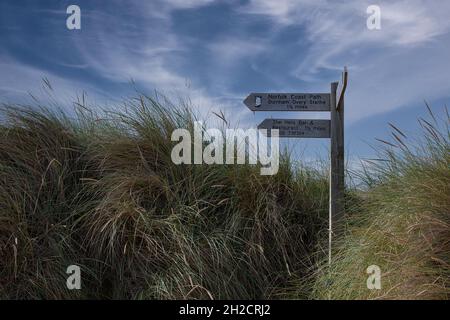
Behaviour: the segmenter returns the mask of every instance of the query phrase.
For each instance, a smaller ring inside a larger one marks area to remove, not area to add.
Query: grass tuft
[[[63,299],[70,298],[208,299],[269,298],[292,277],[300,277],[312,262],[310,255],[315,249],[322,230],[326,229],[327,201],[327,178],[322,173],[303,168],[293,171],[288,156],[283,156],[278,176],[260,176],[258,167],[249,165],[173,165],[170,155],[172,147],[171,134],[175,128],[186,128],[192,131],[195,117],[187,106],[178,107],[163,99],[142,96],[125,103],[121,112],[95,113],[80,100],[76,105],[76,117],[70,118],[63,113],[37,108],[3,105],[0,144],[0,294],[3,298],[26,298]],[[80,265],[82,272],[82,290],[69,291],[66,287],[66,268],[72,264]]]

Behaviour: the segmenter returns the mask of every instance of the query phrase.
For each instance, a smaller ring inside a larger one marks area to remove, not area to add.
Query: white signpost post
[[[270,129],[279,129],[279,137],[290,138],[331,138],[330,175],[329,220],[329,263],[331,263],[331,259],[333,231],[333,226],[344,214],[344,97],[347,86],[348,78],[347,68],[344,68],[341,81],[331,83],[331,89],[330,93],[252,93],[244,100],[244,104],[253,111],[330,111],[330,120],[275,119],[265,119],[258,127],[258,129],[268,129],[268,135],[270,135]]]

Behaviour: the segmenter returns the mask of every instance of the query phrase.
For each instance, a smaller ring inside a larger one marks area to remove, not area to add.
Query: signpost
[[[265,119],[258,127],[258,129],[268,129],[268,136],[271,129],[279,129],[279,137],[290,138],[331,138],[330,171],[329,223],[329,263],[331,263],[332,241],[333,236],[336,230],[336,223],[344,214],[344,97],[347,86],[348,78],[347,68],[345,66],[341,81],[331,83],[331,88],[330,93],[252,93],[244,100],[244,104],[252,111],[330,111],[330,120],[275,119]]]

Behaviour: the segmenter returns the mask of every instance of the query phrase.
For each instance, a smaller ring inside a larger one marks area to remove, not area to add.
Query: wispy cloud
[[[274,24],[287,25],[300,25],[306,30],[305,34],[310,43],[308,56],[298,69],[297,73],[306,72],[315,73],[317,68],[329,67],[333,65],[332,59],[336,58],[352,49],[387,49],[394,47],[411,49],[412,46],[417,46],[435,40],[436,37],[447,34],[450,30],[450,21],[447,17],[450,11],[450,3],[439,1],[407,0],[391,1],[382,0],[375,2],[381,8],[382,20],[382,29],[378,31],[371,31],[366,28],[366,21],[367,17],[366,8],[374,3],[366,0],[353,0],[341,2],[321,0],[317,1],[307,0],[283,0],[275,2],[270,0],[251,0],[248,6],[243,6],[239,10],[244,13],[271,17]]]
[[[15,95],[48,73],[67,85],[91,87],[115,95],[114,85],[127,85],[132,78],[144,91],[156,89],[175,96],[189,96],[203,114],[224,108],[244,122],[252,120],[252,114],[242,106],[241,101],[250,90],[315,90],[329,87],[329,82],[338,78],[344,64],[350,68],[350,84],[348,94],[348,121],[354,121],[428,99],[449,95],[450,84],[447,80],[450,68],[447,57],[450,53],[450,21],[447,16],[450,11],[450,3],[434,0],[425,1],[415,0],[378,1],[382,16],[382,30],[370,31],[366,28],[367,8],[371,1],[351,0],[343,2],[324,0],[252,0],[245,2],[234,0],[157,0],[148,2],[134,1],[127,2],[111,1],[105,7],[96,7],[81,3],[83,20],[82,33],[69,33],[62,24],[46,36],[61,42],[61,53],[29,49],[37,61],[45,61],[46,65],[34,65],[17,58],[12,69],[3,63],[2,68],[14,79],[26,77],[27,81],[8,81],[4,75],[0,82],[3,91]],[[58,23],[62,20],[57,7],[45,8]],[[47,68],[51,61],[62,69]],[[195,22],[201,28],[188,29]],[[7,44],[2,50],[11,56]],[[24,49],[27,43],[24,39],[19,45]],[[24,26],[16,32],[24,32]]]
[[[421,101],[426,98],[431,99],[450,95],[450,84],[447,80],[450,69],[447,57],[450,53],[450,21],[448,17],[450,10],[450,2],[413,0],[386,1],[382,0],[377,2],[356,0],[341,2],[334,1],[284,0],[275,2],[268,0],[253,0],[247,5],[238,9],[243,13],[265,17],[269,17],[276,28],[298,25],[305,30],[305,39],[308,43],[306,54],[298,59],[292,75],[303,81],[309,82],[323,79],[323,74],[332,71],[339,72],[344,64],[350,67],[351,83],[349,89],[349,120],[353,121]],[[382,30],[371,31],[366,28],[367,6],[375,4],[381,7]]]

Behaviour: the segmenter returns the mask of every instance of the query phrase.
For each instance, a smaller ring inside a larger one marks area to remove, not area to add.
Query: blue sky
[[[129,81],[134,80],[139,90],[151,93],[156,90],[173,97],[189,97],[202,116],[221,109],[236,124],[244,127],[255,126],[266,117],[287,117],[287,114],[252,113],[241,103],[250,92],[328,92],[332,81],[339,80],[343,65],[349,66],[350,79],[346,100],[346,144],[350,154],[360,157],[370,157],[371,151],[367,144],[388,133],[387,122],[393,122],[412,134],[417,129],[415,118],[425,114],[424,99],[439,111],[450,99],[450,2],[437,0],[345,1],[310,0],[228,0],[74,1],[24,1],[2,0],[0,6],[0,100],[4,102],[27,102],[29,92],[40,95],[43,76],[52,82],[57,100],[68,104],[84,90],[93,103],[112,105],[135,92]],[[81,7],[81,30],[67,30],[66,25],[66,9],[71,3]],[[368,30],[366,9],[371,3],[381,7],[381,30]],[[298,150],[309,149],[308,154],[321,153],[327,148],[324,141],[291,140]],[[306,114],[290,113],[289,118],[327,118],[327,114]]]

